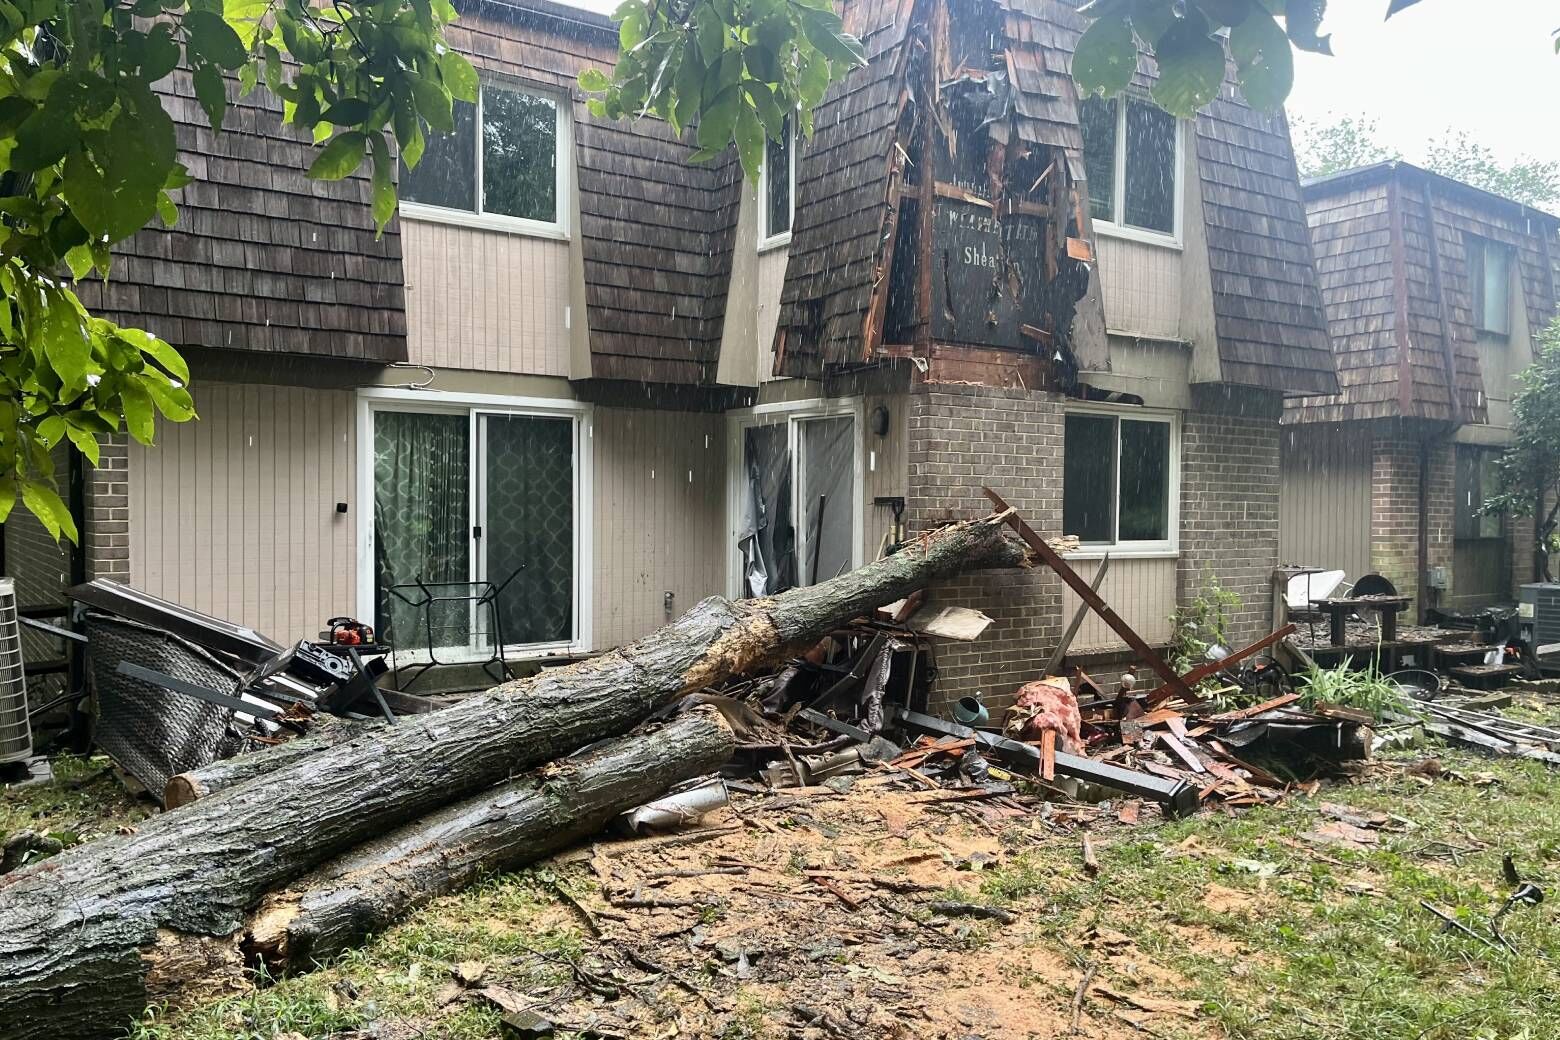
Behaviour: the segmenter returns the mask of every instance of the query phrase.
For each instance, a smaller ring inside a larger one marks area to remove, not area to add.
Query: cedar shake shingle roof
[[[1206,231],[1222,380],[1293,393],[1331,392],[1337,385],[1288,128],[1282,115],[1264,116],[1239,101],[1231,79],[1219,98],[1198,115],[1187,143],[1196,149],[1200,191]],[[846,24],[862,35],[871,63],[833,88],[818,112],[816,137],[801,153],[797,217],[779,323],[786,361],[795,360],[801,332],[817,340],[800,348],[829,363],[865,360],[864,324],[888,243],[894,133],[909,95],[905,84],[911,0],[859,0],[846,6]],[[1087,22],[1070,0],[999,0],[1015,91],[1016,125],[1021,139],[1061,149],[1076,180],[1083,175],[1076,89],[1070,74],[1071,55]],[[1146,92],[1158,76],[1155,61],[1141,53],[1131,89]]]
[[[87,280],[76,287],[85,305],[117,323],[144,327],[177,345],[392,362],[406,359],[403,278],[398,231],[394,221],[376,241],[366,172],[336,182],[312,181],[304,175],[315,153],[308,137],[282,125],[280,101],[262,87],[240,100],[231,80],[223,133],[214,135],[195,99],[189,76],[180,70],[158,87],[175,122],[180,156],[195,180],[176,194],[180,217],[172,229],[155,223],[118,246],[109,281]]]
[[[1510,246],[1531,333],[1535,333],[1554,316],[1556,307],[1556,237],[1560,219],[1403,162],[1389,162],[1344,172],[1306,184],[1304,191],[1340,382],[1339,393],[1301,397],[1287,403],[1285,422],[1314,422],[1397,417],[1476,423],[1486,422],[1485,388],[1477,351],[1478,333],[1473,324],[1473,271],[1468,247],[1478,238]],[[1448,371],[1455,373],[1456,405],[1449,390]]]

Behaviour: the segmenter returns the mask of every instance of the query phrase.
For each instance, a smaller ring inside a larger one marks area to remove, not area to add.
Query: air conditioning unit
[[[1541,662],[1546,658],[1553,660],[1560,655],[1560,583],[1533,583],[1520,586],[1519,626],[1523,638]]]
[[[33,752],[22,653],[20,626],[14,579],[0,577],[0,764],[29,760]]]

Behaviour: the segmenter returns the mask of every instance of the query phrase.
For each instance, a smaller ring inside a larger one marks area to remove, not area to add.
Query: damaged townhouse
[[[1080,538],[1072,563],[1087,578],[1110,555],[1101,595],[1151,644],[1169,642],[1171,612],[1214,580],[1240,597],[1229,638],[1240,646],[1272,628],[1271,574],[1280,561],[1280,417],[1356,418],[1320,408],[1340,392],[1286,122],[1249,109],[1230,86],[1194,120],[1176,121],[1146,101],[1156,67],[1145,55],[1125,97],[1079,99],[1069,69],[1084,19],[1061,0],[847,0],[841,12],[871,60],[833,88],[815,115],[816,134],[770,143],[760,183],[746,185],[734,158],[690,165],[695,146],[652,118],[612,123],[591,117],[575,81],[581,69],[611,65],[617,36],[609,19],[540,0],[466,2],[448,36],[482,71],[481,97],[400,181],[402,211],[381,239],[373,236],[366,179],[308,182],[307,144],[281,128],[277,104],[262,92],[232,102],[222,136],[204,130],[187,82],[175,100],[181,149],[194,174],[177,226],[137,235],[108,283],[82,292],[89,307],[172,340],[191,358],[200,422],[162,428],[155,448],[119,443],[74,483],[86,519],[84,549],[73,562],[49,554],[21,517],[7,528],[8,567],[42,598],[83,577],[110,577],[291,642],[346,614],[374,625],[404,652],[483,662],[501,643],[510,662],[584,656],[646,633],[708,594],[753,595],[834,576],[947,519],[988,512],[982,485],[997,489],[1042,533]],[[1049,570],[980,573],[933,589],[934,602],[978,608],[995,621],[979,641],[939,648],[937,702],[980,691],[996,705],[1041,672],[1078,600]],[[1117,636],[1091,616],[1072,642],[1072,661],[1096,668],[1122,657]],[[493,585],[484,610],[460,598],[471,581]],[[418,616],[419,595],[452,597]]]
[[[1535,337],[1556,316],[1555,243],[1560,218],[1399,160],[1338,173],[1306,184],[1303,189],[1338,371],[1338,393],[1290,397],[1284,411],[1281,556],[1288,562],[1344,571],[1349,582],[1368,573],[1382,574],[1410,599],[1418,618],[1512,602],[1520,585],[1541,580],[1535,568],[1532,520],[1481,514],[1484,499],[1497,491],[1493,466],[1510,437],[1516,375],[1533,361]]]

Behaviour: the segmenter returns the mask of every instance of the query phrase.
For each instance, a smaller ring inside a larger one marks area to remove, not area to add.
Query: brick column
[[[122,582],[130,582],[128,485],[129,479],[129,457],[128,440],[126,434],[117,434],[105,439],[101,446],[99,463],[87,471],[86,504],[86,530],[82,532],[88,578],[102,577]]]
[[[1430,431],[1407,423],[1382,423],[1372,434],[1372,499],[1371,568],[1391,580],[1401,593],[1415,599],[1409,613],[1416,616],[1420,608],[1419,537],[1421,521],[1428,535],[1426,567],[1444,566],[1449,583],[1442,602],[1451,595],[1453,541],[1454,447],[1449,440],[1439,439]],[[1420,481],[1422,444],[1429,444],[1427,515],[1421,518]]]
[[[991,509],[980,488],[987,484],[1004,496],[1040,534],[1054,535],[1061,527],[1063,426],[1062,401],[1056,395],[969,385],[923,385],[912,390],[906,401],[908,428],[908,480],[906,522],[912,536],[948,519],[985,515]],[[978,572],[933,586],[929,593],[937,603],[975,608],[994,618],[994,624],[974,643],[939,642],[934,710],[968,694],[980,693],[994,713],[1009,702],[1017,686],[1037,678],[1061,634],[1061,582],[1050,570]]]
[[[1193,410],[1184,414],[1181,433],[1180,556],[1177,568],[1177,600],[1184,605],[1197,597],[1211,577],[1241,599],[1241,607],[1230,615],[1227,637],[1234,648],[1244,645],[1271,631],[1271,575],[1278,562],[1281,398],[1273,393],[1220,385],[1193,386]]]

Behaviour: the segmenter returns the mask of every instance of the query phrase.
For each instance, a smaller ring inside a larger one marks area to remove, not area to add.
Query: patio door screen
[[[740,470],[734,470],[737,562],[741,596],[762,596],[800,585],[810,585],[839,575],[857,565],[857,419],[850,413],[818,415],[779,413],[742,421],[735,445],[740,452]]]
[[[443,651],[485,652],[495,640],[490,611],[460,600],[419,606],[423,598],[462,595],[473,581],[499,586],[498,604],[506,647],[535,648],[570,645],[577,633],[577,420],[572,417],[469,410],[430,412],[376,409],[373,413],[375,594],[378,627],[383,637],[399,650],[411,652],[428,647],[430,627],[433,645]],[[406,587],[421,581],[428,590]]]

